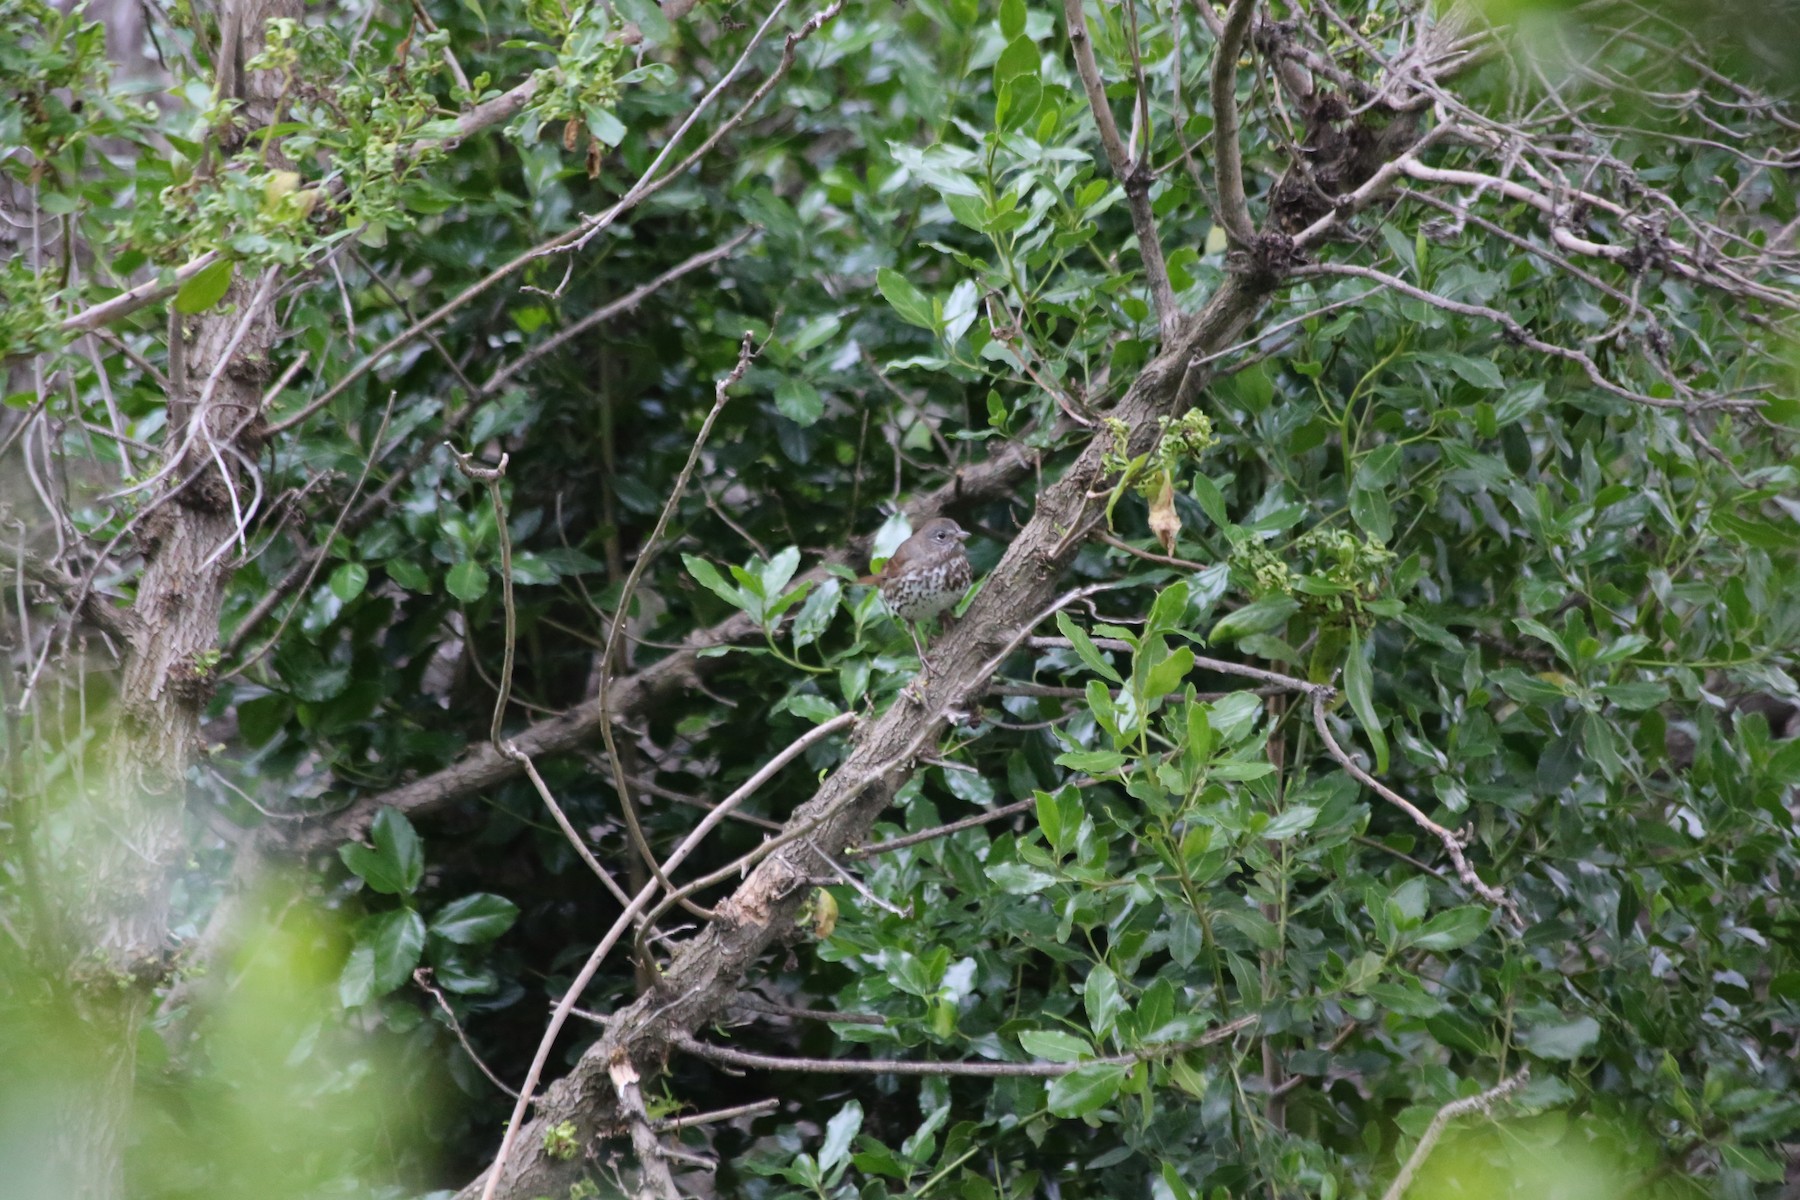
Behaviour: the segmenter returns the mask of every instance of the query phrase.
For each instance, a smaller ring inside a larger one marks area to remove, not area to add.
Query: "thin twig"
[[[609,1065],[609,1073],[620,1111],[629,1122],[631,1139],[638,1161],[640,1178],[635,1194],[641,1200],[680,1200],[680,1193],[674,1182],[667,1155],[656,1134],[642,1098],[639,1073],[622,1052]]]
[[[589,313],[495,371],[481,389],[482,394],[491,395],[517,374],[575,337],[602,323],[632,310],[650,295],[685,275],[726,257],[755,233],[755,227],[742,231],[727,241],[692,256],[622,296]]]
[[[475,1051],[442,991],[431,982],[430,968],[421,967],[412,972],[415,984],[433,996],[468,1057],[486,1078],[504,1093],[516,1099],[519,1093],[498,1077]]]
[[[557,1038],[580,997],[615,944],[654,897],[658,884],[653,880],[643,886],[592,951],[558,1003],[538,1045],[482,1191],[482,1200],[492,1200],[499,1178],[516,1145],[517,1135]],[[854,713],[846,713],[809,731],[781,752],[707,816],[670,854],[664,866],[671,871],[689,856],[734,805],[749,796],[774,773],[821,738],[855,721]]]
[[[1208,569],[1208,565],[1184,559],[1159,554],[1133,546],[1112,534],[1100,529],[1093,535],[1102,542],[1136,557],[1155,564],[1186,570],[1196,571]]]
[[[654,1128],[660,1132],[676,1131],[680,1129],[732,1120],[746,1116],[755,1116],[773,1112],[780,1108],[781,1102],[777,1097],[719,1110],[687,1116],[663,1119],[654,1123]]]
[[[1107,161],[1125,191],[1142,261],[1163,342],[1173,342],[1178,329],[1180,317],[1161,247],[1159,232],[1148,194],[1153,176],[1144,162],[1132,160],[1111,109],[1094,51],[1082,0],[1063,0],[1063,8],[1076,69],[1088,98]]]
[[[614,224],[618,218],[667,186],[713,148],[724,135],[741,123],[751,110],[792,68],[798,46],[841,11],[844,0],[837,0],[788,36],[781,62],[738,111],[726,120],[692,153],[673,168],[654,178],[651,173],[665,160],[661,154],[625,195],[603,212],[515,256],[364,356],[321,396],[267,429],[266,436],[273,437],[304,422],[362,377],[391,352],[439,324],[481,294],[536,259],[563,249],[579,249],[598,233]]]
[[[671,1044],[696,1056],[734,1067],[834,1074],[1001,1078],[1009,1077],[1058,1078],[1094,1064],[1128,1065],[1187,1052],[1223,1042],[1259,1022],[1257,1015],[1247,1015],[1226,1023],[1197,1038],[1178,1042],[1147,1045],[1125,1054],[1099,1055],[1076,1062],[1037,1061],[1021,1063],[992,1062],[825,1059],[769,1055],[731,1049],[678,1033]]]
[[[382,438],[388,428],[397,394],[391,389],[380,425],[370,444],[371,449],[357,480],[326,537],[306,568],[297,589],[302,594],[283,617],[275,632],[254,652],[220,674],[221,681],[233,678],[258,660],[278,643],[290,623],[304,605],[304,596],[329,554],[359,493],[365,484],[378,454]],[[235,651],[239,637],[235,637],[225,645],[224,653],[228,656]],[[246,622],[252,620],[253,615],[246,617]],[[240,626],[239,635],[245,628]]]
[[[1495,1104],[1521,1087],[1529,1079],[1529,1068],[1522,1068],[1519,1072],[1479,1094],[1450,1102],[1441,1107],[1391,1185],[1384,1194],[1383,1200],[1402,1200],[1417,1170],[1427,1158],[1451,1120],[1468,1113],[1479,1112],[1491,1116]]]
[[[529,778],[564,835],[584,863],[622,905],[629,905],[629,895],[595,858],[554,797],[529,756],[502,733],[504,718],[511,694],[516,649],[517,619],[512,576],[511,542],[506,505],[500,488],[510,457],[503,453],[497,468],[477,466],[472,458],[447,445],[463,475],[486,486],[495,516],[501,562],[504,644],[502,665],[490,727],[490,741],[497,752],[519,765]]]
[[[1454,864],[1460,879],[1478,896],[1507,913],[1517,927],[1524,928],[1524,922],[1517,908],[1505,891],[1482,880],[1470,864],[1464,852],[1465,837],[1432,820],[1418,807],[1378,781],[1358,764],[1340,745],[1330,729],[1327,719],[1327,709],[1334,689],[1312,685],[1314,724],[1327,750],[1351,776],[1406,813],[1420,828],[1433,835],[1442,845]]]
[[[630,779],[615,741],[611,708],[611,683],[620,641],[637,588],[685,491],[712,429],[727,403],[729,389],[741,380],[754,356],[753,336],[747,331],[742,337],[735,367],[715,384],[715,399],[703,422],[652,531],[637,554],[617,600],[600,661],[596,698],[599,706],[598,724],[613,776],[614,786],[633,846],[666,894],[675,892],[644,836],[630,788]],[[696,905],[686,904],[687,909],[706,919],[712,915]]]
[[[864,858],[909,847],[1032,810],[1037,803],[1034,797],[1022,800],[966,818],[865,847],[855,847],[846,851],[846,858]]]

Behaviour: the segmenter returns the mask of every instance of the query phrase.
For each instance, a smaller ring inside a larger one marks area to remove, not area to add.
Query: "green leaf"
[[[1599,1038],[1600,1026],[1593,1017],[1582,1016],[1570,1021],[1537,1025],[1525,1031],[1519,1040],[1522,1047],[1538,1057],[1561,1061],[1573,1060],[1590,1051]]]
[[[803,379],[790,377],[784,380],[777,386],[774,397],[777,409],[781,414],[802,427],[811,426],[822,417],[825,405],[824,398],[812,384]]]
[[[420,960],[426,936],[425,923],[418,913],[410,909],[403,908],[377,915],[359,926],[355,951],[367,951],[370,959],[371,998],[377,998],[407,983]]]
[[[1116,1097],[1127,1078],[1128,1068],[1122,1063],[1091,1063],[1053,1081],[1047,1091],[1047,1107],[1058,1117],[1073,1118],[1085,1116],[1103,1107]]]
[[[1042,891],[1058,882],[1054,875],[1022,863],[1011,862],[990,865],[986,869],[986,875],[1008,895],[1029,895]]]
[[[1394,443],[1386,443],[1371,451],[1358,462],[1356,470],[1357,485],[1373,488],[1383,488],[1392,483],[1397,475],[1401,459],[1401,447]]]
[[[834,705],[823,697],[813,693],[796,693],[786,698],[776,707],[776,711],[788,711],[816,724],[821,724],[840,715],[840,710]]]
[[[1408,939],[1411,945],[1424,950],[1441,952],[1458,949],[1472,942],[1488,928],[1492,918],[1491,910],[1478,906],[1463,906],[1442,912],[1433,917]]]
[[[1359,482],[1350,489],[1350,515],[1355,526],[1373,540],[1384,544],[1391,540],[1393,533],[1393,521],[1392,510],[1385,490],[1379,487],[1366,487]]]
[[[870,661],[864,657],[847,662],[839,668],[838,679],[840,690],[848,704],[856,704],[866,693],[871,673]]]
[[[1021,1047],[1035,1059],[1061,1063],[1076,1062],[1094,1055],[1093,1047],[1087,1040],[1072,1033],[1056,1030],[1027,1030],[1018,1034]]]
[[[726,582],[711,562],[683,553],[682,560],[689,574],[697,581],[732,606],[740,609],[746,607],[746,598],[738,588]]]
[[[796,648],[810,644],[823,635],[837,611],[841,588],[840,580],[829,577],[822,585],[812,591],[793,622],[792,629],[792,640]]]
[[[220,301],[228,290],[233,278],[236,264],[234,260],[221,259],[196,272],[183,283],[177,292],[174,301],[176,309],[183,314],[192,315],[208,310]]]
[[[1495,420],[1498,426],[1503,427],[1516,422],[1543,407],[1547,402],[1544,384],[1540,379],[1528,383],[1514,384],[1495,406]]]
[[[829,1176],[848,1162],[851,1147],[863,1124],[864,1114],[860,1103],[851,1099],[828,1122],[824,1142],[819,1152],[818,1161],[820,1171]]]
[[[1623,683],[1603,685],[1598,689],[1601,695],[1619,707],[1631,711],[1642,711],[1657,707],[1669,699],[1669,689],[1667,684],[1653,681],[1628,681]]]
[[[1372,698],[1372,672],[1365,656],[1360,633],[1352,633],[1344,670],[1345,694],[1375,754],[1375,774],[1386,774],[1389,763],[1389,746]]]
[[[936,332],[938,325],[930,300],[904,276],[890,268],[882,268],[877,273],[877,285],[879,290],[900,317],[909,324]]]
[[[1283,840],[1311,828],[1319,814],[1319,808],[1310,805],[1293,804],[1275,817],[1261,832],[1261,836],[1268,840]],[[1271,766],[1267,763],[1258,765]]]
[[[1195,656],[1188,647],[1179,647],[1165,659],[1152,668],[1145,681],[1144,690],[1145,697],[1151,699],[1169,694],[1179,688],[1188,673],[1192,670]]]
[[[1223,497],[1216,483],[1208,477],[1196,473],[1192,486],[1193,497],[1206,516],[1219,528],[1225,528],[1230,524]]]
[[[1123,678],[1103,657],[1087,633],[1074,623],[1065,612],[1058,611],[1056,615],[1057,625],[1063,636],[1069,640],[1076,654],[1090,670],[1116,684],[1123,684]]]
[[[1222,617],[1214,626],[1207,640],[1213,643],[1236,641],[1248,636],[1269,631],[1283,625],[1300,607],[1298,602],[1289,596],[1277,595],[1257,600]]]
[[[1102,962],[1091,969],[1083,987],[1083,1003],[1090,1027],[1098,1038],[1103,1038],[1110,1034],[1119,1015],[1126,1007],[1116,974]]]
[[[1026,22],[1026,5],[1024,0],[1002,0],[999,13],[999,24],[1002,35],[1009,43],[1024,34]]]
[[[375,951],[372,946],[359,944],[353,947],[340,974],[338,992],[341,1004],[347,1008],[354,1008],[369,1001],[376,996],[375,969]]]
[[[1784,786],[1800,784],[1800,737],[1786,741],[1771,757],[1768,766],[1768,773],[1775,782]]]
[[[492,941],[506,932],[515,922],[519,914],[517,906],[503,897],[490,893],[475,893],[447,903],[432,917],[429,927],[432,934],[458,944],[477,944]]]
[[[656,0],[617,0],[618,10],[624,19],[638,25],[645,39],[652,45],[660,45],[668,43],[674,35],[673,27]]]
[[[1189,600],[1189,587],[1186,581],[1178,580],[1162,590],[1153,603],[1146,627],[1146,635],[1180,629],[1184,626]]]
[[[1021,35],[1011,40],[1001,53],[994,66],[994,80],[997,85],[1019,76],[1034,76],[1038,74],[1041,58],[1039,50],[1027,37]]]
[[[583,113],[588,130],[595,140],[610,148],[620,145],[629,131],[612,110],[597,106],[588,106]]]
[[[383,807],[371,825],[370,833],[371,847],[351,842],[340,847],[340,857],[349,869],[376,891],[386,894],[407,894],[415,889],[423,873],[423,857],[421,841],[405,816],[393,808]]]
[[[465,560],[454,565],[446,575],[446,588],[455,598],[466,603],[477,601],[486,593],[489,583],[489,575],[486,567],[478,563]]]
[[[1721,1159],[1728,1166],[1744,1172],[1753,1181],[1770,1184],[1780,1182],[1786,1177],[1787,1170],[1782,1163],[1760,1148],[1732,1143],[1725,1143],[1720,1146]]]
[[[1219,745],[1228,747],[1234,745],[1250,733],[1263,710],[1263,700],[1253,692],[1232,692],[1208,704],[1208,722],[1213,736]]]
[[[328,588],[340,601],[347,603],[353,600],[363,592],[369,579],[368,569],[360,563],[343,563],[334,570],[328,582]]]
[[[796,357],[801,356],[825,342],[837,333],[842,323],[840,317],[834,314],[826,314],[807,322],[791,340],[788,348]]]
[[[1442,359],[1457,376],[1474,385],[1485,389],[1498,390],[1505,387],[1505,380],[1499,369],[1491,360],[1479,359],[1459,354],[1443,354]]]
[[[1126,757],[1117,751],[1098,750],[1066,752],[1056,757],[1055,763],[1081,773],[1096,777],[1114,773],[1124,765]]]
[[[1227,761],[1214,764],[1209,771],[1211,778],[1233,781],[1247,781],[1265,777],[1275,772],[1275,767],[1270,762]]]

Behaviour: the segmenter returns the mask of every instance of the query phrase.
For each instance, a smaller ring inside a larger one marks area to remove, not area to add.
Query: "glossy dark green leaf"
[[[450,902],[434,913],[429,922],[429,929],[432,934],[458,944],[478,944],[494,940],[511,928],[518,916],[518,907],[505,898],[489,893],[475,893]]]
[[[370,825],[369,844],[347,843],[340,847],[340,856],[348,868],[376,891],[388,894],[406,894],[416,888],[423,873],[423,848],[419,837],[405,817],[394,808],[383,807]]]
[[[1107,1063],[1094,1063],[1079,1067],[1074,1071],[1053,1081],[1048,1089],[1047,1102],[1050,1111],[1059,1117],[1070,1118],[1086,1116],[1112,1102],[1127,1079],[1127,1068],[1121,1064]]]

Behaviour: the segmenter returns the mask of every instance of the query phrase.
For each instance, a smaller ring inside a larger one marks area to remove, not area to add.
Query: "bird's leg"
[[[917,623],[908,621],[905,625],[913,641],[920,663],[919,673],[902,690],[901,694],[904,699],[916,704],[923,704],[923,695],[922,682],[928,673],[930,666],[924,641],[920,637]]]
[[[929,668],[929,662],[926,649],[926,643],[920,636],[918,623],[908,621],[906,624],[920,662],[921,674],[925,673]]]

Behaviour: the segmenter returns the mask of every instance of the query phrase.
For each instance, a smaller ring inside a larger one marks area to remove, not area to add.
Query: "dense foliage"
[[[1167,341],[1130,196],[1108,165],[1062,12],[1010,0],[871,0],[832,10],[486,0],[404,7],[331,4],[271,22],[259,69],[282,81],[275,125],[238,131],[211,88],[216,29],[188,5],[150,14],[151,62],[115,69],[91,13],[4,0],[0,140],[13,242],[0,313],[9,359],[0,496],[12,528],[0,884],[7,916],[2,1043],[35,1048],[0,1098],[0,1165],[20,1164],[44,1129],[25,1117],[68,1066],[42,1047],[106,1036],[65,1017],[65,988],[147,988],[127,1174],[132,1196],[235,1195],[274,1172],[297,1194],[463,1188],[494,1158],[517,1088],[557,1002],[621,908],[559,823],[631,894],[653,882],[630,825],[662,861],[714,805],[821,722],[918,703],[913,645],[857,574],[898,545],[922,496],[969,527],[978,585],[1082,447],[1098,439],[1108,472],[1058,569],[1059,611],[1009,613],[990,691],[896,769],[905,783],[861,850],[817,854],[816,895],[698,1041],[773,1056],[1042,1067],[1000,1077],[729,1065],[692,1051],[637,1065],[651,1119],[776,1098],[750,1115],[661,1135],[717,1167],[672,1162],[684,1189],[748,1196],[1379,1195],[1446,1103],[1515,1081],[1452,1130],[1414,1179],[1415,1195],[1774,1196],[1800,1139],[1800,852],[1793,825],[1800,774],[1800,406],[1793,363],[1795,122],[1748,53],[1710,59],[1656,8],[1530,6],[1442,77],[1382,96],[1429,23],[1414,4],[1267,6],[1234,76],[1255,247],[1227,236],[1210,84],[1220,16],[1177,5],[1089,5],[1087,24],[1183,312],[1255,274],[1262,307],[1245,333],[1210,351],[1164,422],[1134,428],[1111,414]],[[186,776],[188,849],[173,894],[165,970],[96,983],[35,895],[79,849],[71,816],[104,781],[124,641],[80,618],[90,591],[122,613],[168,535],[165,489],[208,457],[164,454],[184,434],[179,333],[270,302],[279,334],[249,370],[272,395],[239,460],[218,648],[186,665],[206,718]],[[578,1002],[600,1018],[634,1001],[741,881],[737,870],[849,754],[848,728],[824,736],[752,794],[673,875],[724,877],[613,950]],[[571,1198],[638,1186],[624,1123],[600,1131],[557,1126],[512,1152],[579,1167]],[[613,680],[612,728],[533,754],[543,787],[484,747],[503,690],[502,731],[529,749]],[[166,301],[96,326],[69,317],[213,250]],[[600,1027],[579,1018],[556,1041],[543,1082],[567,1073]],[[477,104],[536,79],[501,128],[459,126]],[[1345,200],[1422,136],[1414,173]],[[1337,213],[1336,233],[1289,252],[1273,242]],[[880,844],[1004,807],[1006,814],[891,848]],[[677,128],[736,69],[666,160]],[[630,682],[685,653],[656,687]]]

